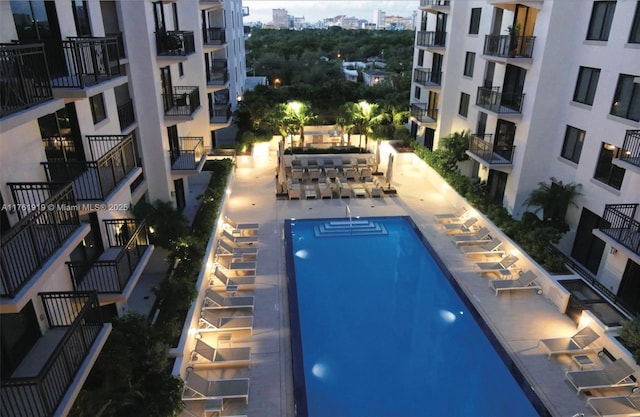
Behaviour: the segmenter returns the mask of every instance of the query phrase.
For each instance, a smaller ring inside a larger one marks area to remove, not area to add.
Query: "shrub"
[[[622,328],[620,332],[620,337],[624,346],[632,353],[636,363],[640,365],[640,316],[636,316],[633,320],[629,321],[624,321],[622,324]]]

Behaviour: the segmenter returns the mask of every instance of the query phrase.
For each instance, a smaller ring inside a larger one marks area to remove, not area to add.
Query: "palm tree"
[[[290,101],[284,105],[285,123],[288,124],[297,126],[300,134],[301,145],[304,149],[304,125],[314,121],[318,116],[311,111],[310,104],[298,101]]]
[[[365,150],[368,145],[368,135],[371,131],[372,127],[382,122],[386,116],[384,113],[379,113],[379,104],[372,104],[363,100],[354,105],[354,123],[360,135],[364,134],[365,140]]]
[[[569,204],[577,206],[572,200],[581,194],[578,190],[582,184],[571,183],[565,184],[561,181],[551,176],[549,185],[544,182],[540,182],[537,189],[533,190],[524,202],[526,207],[537,207],[536,213],[542,209],[544,220],[558,221],[562,222],[564,221]]]
[[[350,143],[350,135],[355,125],[353,120],[355,112],[355,104],[351,102],[348,102],[341,105],[338,110],[338,115],[336,118],[336,123],[340,128],[341,135],[340,144],[342,144],[344,137],[345,131],[348,136],[348,143]]]

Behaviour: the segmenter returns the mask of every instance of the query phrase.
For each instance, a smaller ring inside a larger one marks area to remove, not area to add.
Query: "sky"
[[[283,8],[287,10],[289,14],[298,17],[304,16],[307,23],[314,23],[325,18],[341,15],[353,16],[372,21],[374,10],[379,9],[386,12],[387,16],[392,15],[397,15],[405,17],[410,17],[413,11],[418,9],[420,0],[292,0],[243,0],[242,5],[250,8],[250,15],[244,18],[245,24],[259,21],[267,23],[272,21],[272,9]]]

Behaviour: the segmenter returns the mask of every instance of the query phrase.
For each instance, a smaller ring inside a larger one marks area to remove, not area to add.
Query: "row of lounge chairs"
[[[251,365],[251,348],[247,346],[231,346],[231,340],[237,332],[243,331],[252,334],[255,297],[250,293],[238,293],[253,290],[255,286],[258,235],[259,225],[251,223],[237,223],[226,217],[217,242],[215,257],[215,268],[209,277],[209,285],[205,292],[201,308],[194,350],[191,353],[182,397],[184,401],[202,401],[201,407],[207,416],[221,415],[227,401],[241,399],[248,404],[250,379],[245,377],[228,378],[225,370],[231,369],[241,371]],[[205,369],[207,378],[198,372]],[[214,344],[204,338],[215,340]],[[227,347],[223,346],[224,341],[228,343]]]
[[[344,158],[338,159],[334,158],[332,159],[325,158],[321,159],[295,159],[291,161],[291,169],[306,168],[319,168],[323,169],[330,168],[341,168],[349,167],[366,168],[371,166],[371,162],[370,159],[364,158]]]
[[[379,198],[384,196],[383,186],[376,178],[372,178],[371,181],[359,182],[348,182],[347,178],[336,177],[334,182],[327,176],[324,180],[320,180],[317,184],[313,183],[302,184],[294,180],[287,180],[287,191],[289,199],[302,199],[333,198],[335,195],[339,198],[364,198],[368,196],[374,198]]]

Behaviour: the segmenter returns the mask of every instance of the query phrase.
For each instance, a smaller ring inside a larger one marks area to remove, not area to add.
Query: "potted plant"
[[[515,57],[517,53],[518,45],[520,36],[521,26],[519,22],[514,22],[513,25],[508,26],[506,30],[509,35],[509,57]]]

